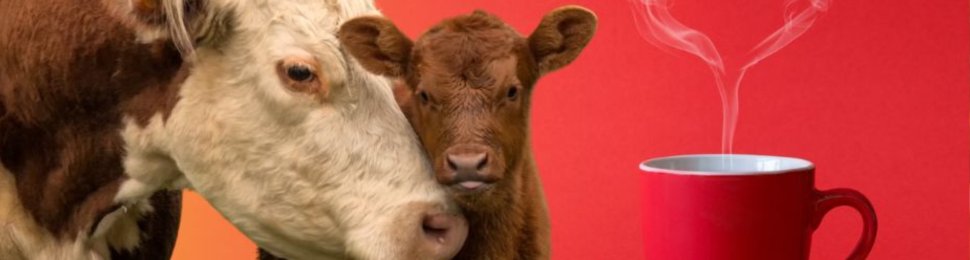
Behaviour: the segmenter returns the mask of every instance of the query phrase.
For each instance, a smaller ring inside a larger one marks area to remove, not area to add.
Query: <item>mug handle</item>
[[[850,206],[860,213],[863,219],[864,228],[860,239],[857,245],[851,254],[847,259],[853,260],[860,259],[866,259],[871,250],[874,243],[877,231],[877,218],[873,206],[865,196],[859,192],[851,189],[843,188],[839,188],[830,190],[820,191],[816,190],[815,211],[814,216],[813,231],[818,228],[825,214],[836,207],[843,206]]]

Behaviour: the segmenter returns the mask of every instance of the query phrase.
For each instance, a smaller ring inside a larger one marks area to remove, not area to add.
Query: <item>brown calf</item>
[[[593,36],[596,24],[595,14],[583,8],[570,6],[557,9],[545,16],[531,36],[525,38],[495,16],[480,11],[443,21],[413,43],[388,20],[378,17],[365,17],[352,20],[343,25],[339,33],[341,42],[365,68],[375,73],[403,80],[408,89],[398,93],[398,100],[430,157],[439,183],[449,186],[452,195],[463,209],[470,223],[469,236],[457,259],[549,259],[549,224],[546,206],[530,145],[528,126],[530,99],[535,83],[540,76],[565,66],[575,59]]]

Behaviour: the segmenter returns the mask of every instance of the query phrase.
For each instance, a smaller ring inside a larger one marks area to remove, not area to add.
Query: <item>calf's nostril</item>
[[[476,167],[477,170],[483,170],[487,164],[488,162],[488,158],[487,154],[483,153],[481,155],[482,159],[481,159]]]
[[[454,170],[456,171],[458,170],[458,166],[456,164],[454,160],[453,160],[451,155],[448,155],[447,162],[447,164],[450,170]]]

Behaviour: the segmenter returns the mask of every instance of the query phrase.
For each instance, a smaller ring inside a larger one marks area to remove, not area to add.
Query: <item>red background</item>
[[[879,234],[870,259],[967,259],[970,227],[968,192],[970,172],[970,110],[970,27],[968,21],[968,1],[859,1],[835,0],[827,14],[799,39],[750,70],[742,84],[740,116],[734,152],[796,156],[816,162],[818,188],[852,187],[866,194],[873,201],[879,220]],[[535,151],[552,215],[554,259],[642,259],[638,162],[652,157],[688,153],[717,153],[720,148],[721,107],[710,70],[697,58],[678,51],[664,51],[642,40],[635,30],[629,4],[626,0],[529,1],[513,0],[479,1],[430,0],[412,1],[377,0],[384,13],[413,38],[445,17],[463,14],[479,8],[495,13],[527,35],[546,12],[564,4],[578,3],[595,11],[600,18],[599,31],[584,53],[571,65],[540,80],[534,98],[532,125]],[[687,25],[707,33],[727,57],[744,52],[781,25],[784,0],[733,1],[703,0],[673,0],[672,14]],[[253,259],[256,249],[193,194],[188,194],[176,259]],[[842,207],[831,212],[814,236],[812,259],[845,259],[861,232],[861,220],[854,211]]]

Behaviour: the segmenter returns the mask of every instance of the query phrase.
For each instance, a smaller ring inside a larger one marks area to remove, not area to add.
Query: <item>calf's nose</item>
[[[451,154],[446,155],[449,169],[458,173],[459,174],[465,173],[474,174],[483,169],[486,165],[488,161],[487,154],[483,152],[481,153],[473,153]]]
[[[470,191],[476,190],[489,183],[494,182],[494,178],[490,177],[487,169],[489,161],[488,154],[484,152],[478,153],[451,153],[447,154],[446,158],[448,170],[452,173],[450,183],[461,190]]]

